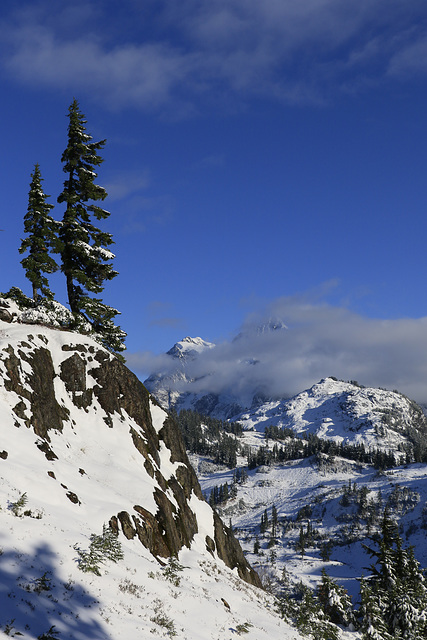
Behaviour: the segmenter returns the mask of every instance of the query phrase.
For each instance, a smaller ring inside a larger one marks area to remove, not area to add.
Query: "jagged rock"
[[[4,322],[10,323],[13,321],[13,317],[12,315],[7,309],[3,308],[0,305],[0,320]]]
[[[129,513],[131,506],[124,501],[123,508],[117,513],[106,516],[113,530],[127,539],[137,538],[159,560],[177,555],[183,547],[191,548],[192,543],[200,528],[197,516],[197,503],[208,509],[195,472],[190,464],[178,426],[158,405],[135,375],[118,359],[88,339],[88,344],[73,343],[73,334],[68,340],[62,332],[60,349],[49,350],[49,329],[35,338],[32,334],[13,345],[8,343],[0,354],[0,361],[5,391],[12,393],[10,409],[18,426],[22,424],[32,429],[38,437],[36,444],[49,461],[57,461],[64,451],[60,444],[66,425],[73,439],[79,430],[79,419],[84,425],[89,411],[97,420],[97,429],[121,429],[120,438],[128,438],[133,445],[136,459],[140,456],[142,478],[146,477],[152,484],[151,508],[147,508],[143,503],[133,507],[134,513]],[[228,566],[237,569],[241,578],[259,586],[258,577],[248,564],[238,543],[216,514],[211,511],[213,537],[206,536],[207,548]],[[45,470],[53,478],[57,478],[69,501],[78,506],[84,499],[68,489],[56,472]],[[76,465],[79,480],[86,473]],[[66,447],[72,448],[74,440],[70,440]],[[84,444],[79,441],[81,450],[84,454]],[[113,461],[116,452],[110,454]],[[157,421],[154,425],[154,413]]]
[[[260,587],[262,586],[258,575],[250,566],[244,557],[243,552],[238,541],[234,537],[232,533],[223,523],[217,514],[214,511],[215,538],[216,548],[218,554],[225,563],[232,569],[236,568],[240,577],[245,581]]]
[[[60,378],[64,381],[67,391],[72,394],[73,403],[78,407],[86,409],[91,403],[93,394],[92,389],[86,389],[86,364],[82,357],[77,353],[61,363],[61,371]]]

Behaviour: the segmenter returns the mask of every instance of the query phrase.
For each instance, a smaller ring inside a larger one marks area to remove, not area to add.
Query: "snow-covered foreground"
[[[198,529],[190,549],[184,546],[179,555],[177,568],[164,560],[164,567],[136,538],[129,539],[119,534],[124,557],[116,562],[109,560],[99,566],[101,575],[81,572],[78,562],[81,551],[89,550],[92,535],[100,536],[113,514],[123,510],[131,511],[136,503],[154,513],[157,506],[152,498],[158,481],[146,472],[140,455],[129,436],[129,427],[138,430],[138,425],[126,415],[114,414],[110,425],[95,398],[85,409],[76,407],[75,400],[83,392],[67,389],[59,377],[60,365],[73,345],[82,344],[87,348],[87,387],[93,387],[95,380],[91,378],[91,350],[100,348],[89,339],[63,332],[0,322],[0,345],[2,381],[0,397],[0,628],[5,634],[29,640],[67,639],[72,640],[138,640],[154,637],[176,637],[188,640],[227,640],[243,635],[250,640],[296,640],[301,636],[275,613],[274,599],[263,591],[244,582],[206,549],[206,535],[212,536],[212,511],[208,505],[193,495],[189,503],[197,517]],[[51,456],[26,420],[30,413],[30,401],[4,385],[13,375],[12,359],[6,365],[10,344],[21,357],[16,365],[23,379],[33,375],[28,359],[35,349],[49,349],[53,360],[56,401],[68,412],[62,431],[49,430],[49,448],[57,457]],[[169,450],[162,443],[158,467],[166,480],[176,471],[177,463],[171,461]],[[151,403],[152,422],[156,430],[160,430],[167,414]]]
[[[199,640],[233,638],[242,627],[248,628],[247,638],[299,638],[274,612],[272,599],[261,591],[244,583],[230,570],[195,550],[184,550],[178,558],[183,569],[177,571],[175,585],[166,577],[164,569],[147,553],[143,553],[138,542],[126,541],[124,545],[124,559],[116,563],[109,562],[101,568],[101,576],[83,573],[77,568],[74,544],[89,545],[88,534],[96,530],[95,522],[88,521],[83,529],[67,515],[63,521],[52,517],[48,503],[39,501],[44,513],[39,521],[29,517],[18,518],[4,507],[1,516],[0,609],[2,631],[23,632],[23,638],[34,639],[51,630],[51,637],[78,640],[120,638],[131,640],[156,636],[185,638]],[[31,498],[40,487],[36,482],[29,492],[29,507],[33,506]],[[229,603],[230,610],[222,603],[223,598]]]

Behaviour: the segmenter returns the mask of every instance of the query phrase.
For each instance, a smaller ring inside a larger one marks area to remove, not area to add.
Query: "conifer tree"
[[[42,187],[42,179],[39,165],[36,163],[31,178],[27,212],[24,218],[24,230],[27,236],[22,242],[19,251],[22,255],[28,250],[28,254],[21,262],[26,272],[26,276],[32,285],[32,297],[35,303],[39,297],[38,291],[46,298],[51,300],[54,296],[49,287],[48,280],[44,274],[51,274],[58,269],[57,263],[49,253],[49,249],[54,249],[56,242],[56,223],[49,214],[53,206],[45,201],[49,196],[44,193]]]
[[[361,605],[362,630],[364,640],[370,640],[377,637],[382,640],[401,638],[409,640],[415,640],[426,637],[427,631],[427,589],[424,582],[424,577],[416,560],[412,548],[403,549],[402,540],[399,535],[396,523],[392,520],[386,509],[382,524],[382,537],[377,550],[364,547],[376,561],[371,567],[372,574],[369,580],[369,585],[362,583],[361,588]]]
[[[66,207],[59,232],[61,263],[61,269],[65,275],[69,306],[74,314],[83,316],[92,326],[93,330],[100,335],[104,345],[116,352],[124,349],[123,340],[126,334],[113,323],[113,319],[119,312],[91,295],[102,293],[104,286],[104,282],[112,279],[118,274],[113,269],[111,262],[115,255],[107,248],[113,243],[111,234],[102,231],[93,224],[92,218],[99,220],[108,218],[110,213],[97,204],[108,196],[106,190],[94,182],[97,176],[95,169],[104,161],[98,153],[104,146],[106,141],[91,142],[92,138],[86,131],[84,116],[81,112],[77,100],[73,100],[69,110],[68,144],[62,155],[63,170],[67,175],[62,193],[58,196],[58,203],[65,203]]]
[[[322,578],[317,588],[317,599],[328,619],[335,624],[340,625],[349,626],[353,621],[354,617],[351,599],[346,590],[342,586],[337,583],[327,574],[325,569],[322,569]]]

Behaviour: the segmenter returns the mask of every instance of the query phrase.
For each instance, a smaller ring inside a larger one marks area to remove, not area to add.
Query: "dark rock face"
[[[92,390],[86,388],[86,364],[82,357],[76,353],[69,358],[61,363],[61,372],[60,376],[63,381],[68,392],[72,394],[73,403],[78,407],[86,409],[91,403],[93,394]]]
[[[62,430],[63,420],[68,419],[68,411],[59,405],[56,399],[53,382],[55,374],[51,355],[47,348],[40,348],[34,352],[32,357],[30,356],[28,360],[33,372],[29,380],[29,384],[32,390],[31,397],[32,421],[33,427],[36,434],[43,438],[48,439],[48,429]]]
[[[223,523],[217,514],[214,511],[214,517],[215,539],[218,554],[225,563],[232,569],[236,568],[240,577],[244,580],[259,587],[262,587],[260,579],[257,573],[250,567],[245,558],[240,545],[229,530]]]
[[[5,321],[3,322],[11,323],[13,319],[13,317],[12,315],[7,309],[0,307],[0,320]]]
[[[29,401],[31,409],[31,417],[26,417],[26,405],[22,400],[14,407],[14,411],[17,416],[26,419],[27,426],[32,426],[36,435],[49,441],[48,429],[62,430],[63,420],[68,419],[68,411],[57,402],[53,382],[55,375],[51,354],[47,348],[37,348],[28,355],[21,351],[18,351],[19,358],[10,345],[6,350],[9,355],[5,360],[6,370],[8,377],[4,382],[6,390],[13,391],[19,396]],[[26,361],[30,365],[32,372],[25,381],[20,360]]]
[[[103,413],[102,417],[108,427],[114,428],[114,419],[129,423],[129,436],[141,457],[141,470],[148,473],[158,486],[152,490],[157,509],[153,514],[142,505],[134,505],[132,511],[124,509],[110,518],[110,525],[117,534],[121,533],[128,539],[137,538],[159,560],[177,554],[183,546],[190,547],[193,539],[199,528],[196,516],[189,504],[192,496],[204,500],[196,474],[189,462],[179,429],[171,417],[167,417],[159,431],[153,425],[150,404],[155,402],[138,378],[120,361],[103,350],[83,345],[63,345],[64,357],[56,373],[49,348],[22,342],[14,349],[10,344],[3,359],[5,370],[4,385],[6,390],[15,392],[19,398],[13,409],[14,415],[39,437],[36,445],[50,461],[58,458],[50,445],[49,431],[53,429],[61,433],[65,422],[70,419],[69,411],[56,399],[54,380],[57,375],[63,383],[68,396],[76,407],[82,411],[82,421],[89,406],[96,402]],[[240,576],[248,582],[261,586],[258,577],[248,564],[238,543],[216,514],[213,514],[215,539],[206,539],[207,549],[212,553],[216,552],[226,565],[237,569]],[[170,462],[175,465],[175,472],[166,478],[162,473],[160,450],[165,445],[170,453]],[[79,508],[79,497],[65,486],[67,498]],[[4,452],[0,457],[6,457],[8,453]],[[33,336],[27,336],[31,343]],[[89,386],[93,379],[93,388]]]

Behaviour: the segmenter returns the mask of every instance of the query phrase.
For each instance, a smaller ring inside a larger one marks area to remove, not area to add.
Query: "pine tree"
[[[91,324],[94,331],[101,336],[101,340],[106,347],[118,352],[124,349],[123,340],[126,334],[113,323],[113,319],[119,312],[103,303],[101,299],[92,297],[91,293],[98,294],[103,291],[105,281],[113,279],[117,274],[113,269],[111,262],[115,255],[107,248],[113,243],[111,234],[102,231],[93,224],[92,216],[99,220],[108,218],[110,214],[96,203],[105,199],[107,195],[105,189],[94,182],[97,176],[95,169],[104,161],[98,153],[104,146],[106,141],[91,142],[92,138],[86,131],[84,115],[81,113],[78,102],[74,100],[69,109],[68,144],[62,156],[63,170],[67,175],[62,193],[58,196],[58,203],[66,203],[66,208],[59,232],[61,263],[61,269],[65,275],[70,309],[76,316],[81,315]]]
[[[375,593],[366,579],[362,578],[360,586],[360,596],[361,604],[358,613],[360,620],[360,630],[362,633],[363,640],[393,640],[391,635],[387,632],[387,626],[383,616],[384,610],[383,604],[377,593]]]
[[[404,638],[408,640],[417,640],[426,636],[427,630],[427,589],[424,582],[424,577],[416,560],[412,548],[403,549],[402,540],[399,535],[396,523],[391,519],[386,509],[382,524],[382,537],[380,541],[378,550],[365,547],[369,554],[376,559],[375,564],[371,566],[372,575],[369,580],[369,587],[365,583],[361,585],[361,598],[362,604],[360,612],[362,623],[363,638],[367,640],[373,638],[386,639]]]
[[[323,611],[329,620],[335,624],[340,625],[349,626],[353,621],[354,616],[351,599],[344,587],[338,584],[326,573],[325,569],[322,569],[322,578],[317,588],[317,599],[321,606]]]
[[[24,218],[24,230],[27,236],[22,242],[19,251],[22,255],[28,250],[28,254],[21,262],[26,272],[26,276],[32,285],[32,297],[35,303],[39,299],[38,291],[46,298],[51,300],[54,296],[49,287],[48,280],[44,274],[50,274],[58,270],[58,265],[49,253],[49,249],[54,249],[56,245],[56,223],[49,214],[53,206],[45,201],[49,196],[44,193],[42,187],[42,179],[39,165],[36,163],[31,178],[27,212]]]

